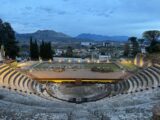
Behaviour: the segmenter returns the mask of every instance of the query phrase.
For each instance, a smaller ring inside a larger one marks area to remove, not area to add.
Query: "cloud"
[[[53,12],[52,11],[52,8],[40,6],[40,7],[37,8],[37,9],[39,12],[42,11],[49,13]]]
[[[150,29],[156,29],[160,28],[160,21],[159,23],[160,15],[159,16],[160,6],[159,8],[160,0],[152,0],[148,1],[144,0],[133,1],[129,0],[74,0],[34,0],[36,1],[30,0],[0,0],[1,7],[0,8],[0,16],[2,19],[11,23],[17,32],[31,32],[37,29],[51,29],[67,33],[74,36],[78,34],[86,32],[89,33],[103,34],[105,35],[109,34],[110,35],[135,35],[140,36],[141,32]]]
[[[28,6],[26,6],[25,9],[30,11],[31,9],[32,11],[32,7]]]

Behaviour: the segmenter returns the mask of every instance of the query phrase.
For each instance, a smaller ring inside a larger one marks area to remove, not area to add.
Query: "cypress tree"
[[[37,43],[37,40],[34,41],[34,43],[31,36],[30,41],[30,56],[32,60],[38,60],[39,58],[39,47]]]
[[[33,59],[33,44],[32,37],[30,37],[30,58]]]
[[[73,57],[73,48],[70,46],[67,47],[66,56],[69,57]]]
[[[47,43],[50,45],[48,45],[49,51],[49,59],[52,59],[53,55],[52,49],[51,42]]]
[[[40,45],[40,55],[42,59],[47,60],[52,59],[52,49],[51,42],[46,42],[42,41]]]
[[[35,60],[39,59],[39,48],[37,42],[37,40],[35,40],[34,45],[34,58]]]
[[[40,45],[40,56],[43,60],[44,59],[45,53],[44,48],[45,44],[43,40],[42,41]]]

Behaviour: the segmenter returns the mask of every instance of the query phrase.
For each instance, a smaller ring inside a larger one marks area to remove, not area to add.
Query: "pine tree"
[[[66,56],[69,57],[73,57],[73,48],[69,46],[67,47]]]
[[[139,44],[136,37],[130,37],[129,40],[131,44],[131,46],[132,46],[130,51],[132,56],[135,57],[140,50],[139,48]]]
[[[17,44],[19,42],[17,42],[15,37],[15,33],[13,29],[9,23],[5,22],[3,24],[3,22],[0,18],[0,45],[4,45],[5,53],[5,55],[9,57],[10,58],[15,59],[16,56],[18,56],[19,48]]]

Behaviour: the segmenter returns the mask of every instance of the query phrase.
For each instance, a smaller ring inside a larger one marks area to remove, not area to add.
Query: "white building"
[[[90,62],[90,59],[74,58],[60,57],[53,57],[54,62],[59,62],[60,63],[64,62],[71,63],[77,63]]]
[[[109,55],[99,55],[99,61],[102,62],[108,62],[111,58],[111,56]]]
[[[58,56],[62,55],[63,51],[62,49],[56,49],[55,51],[55,55]]]
[[[96,44],[93,42],[81,42],[81,45],[84,46],[91,46]]]

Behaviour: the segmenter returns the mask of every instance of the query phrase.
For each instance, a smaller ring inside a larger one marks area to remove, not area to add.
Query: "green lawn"
[[[86,67],[85,68],[91,69],[93,67],[108,68],[111,69],[114,71],[119,71],[120,69],[118,66],[112,63],[102,63],[98,64],[98,63],[93,64],[95,63],[92,63],[88,64],[82,64]]]
[[[134,64],[130,63],[121,63],[121,64],[126,70],[133,71],[137,69],[137,68]]]
[[[116,64],[112,63],[78,63],[80,64],[76,63],[52,63],[44,62],[35,67],[36,68],[40,69],[41,68],[48,69],[46,68],[55,67],[65,67],[63,66],[68,67],[66,68],[73,66],[71,67],[76,68],[77,67],[78,68],[91,69],[93,67],[108,68],[113,70],[114,71],[120,71],[120,69]]]

